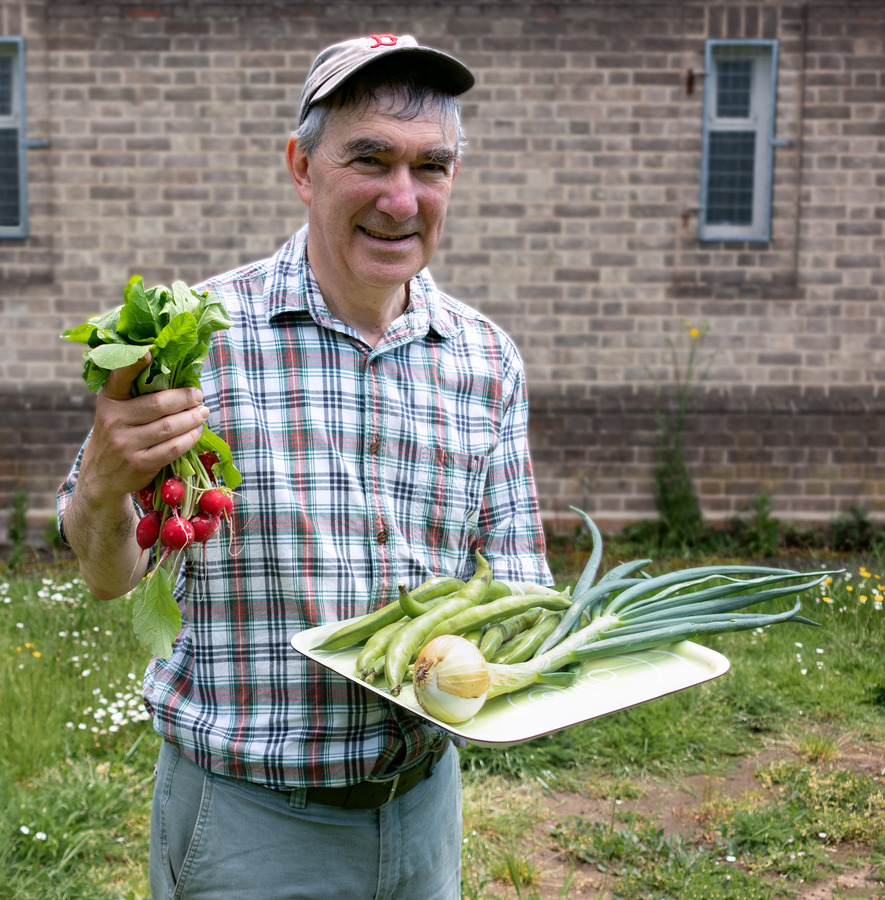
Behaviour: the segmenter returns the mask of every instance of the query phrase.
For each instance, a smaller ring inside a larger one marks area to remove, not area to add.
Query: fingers
[[[133,446],[132,463],[139,473],[148,475],[141,485],[142,487],[164,466],[170,464],[196,445],[203,433],[203,427],[209,415],[209,410],[201,404],[176,413],[152,421],[146,424],[130,426],[128,434]]]
[[[129,426],[148,425],[171,416],[174,421],[165,423],[161,427],[165,431],[178,424],[178,431],[187,430],[187,421],[173,418],[180,414],[202,408],[203,392],[196,388],[174,388],[129,398],[124,401],[112,401],[114,414],[121,416]],[[208,410],[202,417],[203,422],[208,416]]]
[[[103,390],[98,397],[94,427],[81,468],[81,474],[102,475],[90,482],[96,492],[101,492],[106,498],[136,491],[147,485],[160,469],[176,460],[195,445],[200,439],[209,411],[202,403],[202,391],[192,388],[172,389],[135,397],[119,398],[122,384],[131,385],[130,373],[112,385],[110,392]]]
[[[151,358],[150,353],[146,353],[142,359],[127,367],[110,371],[102,391],[107,398],[114,400],[126,400],[132,396],[131,388],[133,383],[141,372],[150,364]]]

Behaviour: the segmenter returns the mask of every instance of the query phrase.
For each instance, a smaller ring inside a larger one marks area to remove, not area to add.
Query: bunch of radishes
[[[204,544],[218,533],[222,519],[229,521],[233,506],[231,491],[219,485],[213,469],[220,464],[218,456],[214,451],[192,452],[181,459],[165,468],[152,483],[136,493],[137,504],[145,511],[136,529],[136,540],[142,550],[151,550],[159,543],[164,549],[164,554],[184,549],[194,543]]]

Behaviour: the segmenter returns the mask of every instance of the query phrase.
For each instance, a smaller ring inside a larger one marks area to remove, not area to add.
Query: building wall
[[[735,2],[614,0],[400,4],[223,0],[6,0],[0,7],[0,33],[26,37],[28,134],[49,144],[28,150],[31,235],[0,244],[0,517],[16,490],[26,490],[40,531],[51,512],[54,492],[89,425],[93,400],[80,381],[80,351],[55,337],[64,329],[116,303],[133,272],[149,283],[199,279],[272,252],[305,219],[282,160],[304,75],[316,51],[337,39],[377,32],[411,33],[459,56],[475,69],[479,83],[463,100],[468,149],[456,181],[446,234],[431,270],[441,286],[487,313],[513,335],[525,357],[532,403],[532,444],[543,510],[551,522],[566,523],[571,503],[610,523],[651,516],[657,416],[673,408],[673,346],[684,364],[689,327],[708,329],[702,348],[704,375],[686,417],[687,459],[707,516],[722,519],[744,510],[756,494],[766,493],[779,517],[825,519],[859,502],[875,515],[885,512],[882,390],[885,332],[882,295],[885,204],[885,7],[877,0]],[[687,72],[703,70],[706,39],[778,38],[777,136],[789,144],[776,149],[772,239],[762,244],[697,241],[703,80],[689,93]]]

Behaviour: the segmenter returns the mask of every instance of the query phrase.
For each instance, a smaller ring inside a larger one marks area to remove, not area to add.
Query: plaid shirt
[[[368,612],[396,598],[400,581],[411,589],[433,575],[471,576],[476,548],[488,558],[498,579],[549,582],[526,437],[527,407],[522,363],[512,342],[483,316],[438,291],[425,270],[410,280],[410,304],[373,350],[329,313],[306,262],[306,228],[270,258],[203,283],[226,303],[234,327],[217,333],[201,379],[212,428],[230,444],[243,478],[235,503],[231,540],[214,541],[189,559],[176,587],[185,623],[170,659],[150,661],[143,692],[158,731],[206,769],[274,787],[347,784],[406,768],[439,742],[439,732],[427,723],[304,658],[289,646],[292,635],[304,629]],[[76,478],[76,468],[60,492],[61,510]]]

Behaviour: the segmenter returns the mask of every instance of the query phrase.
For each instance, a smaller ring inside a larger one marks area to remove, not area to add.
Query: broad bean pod
[[[313,649],[329,651],[343,649],[363,643],[378,630],[400,619],[403,614],[398,600],[394,600],[371,613],[349,622],[331,634]]]
[[[395,634],[387,650],[385,671],[388,687],[395,697],[401,692],[401,684],[409,664],[426,641],[426,636],[441,622],[464,610],[482,602],[492,579],[491,566],[477,550],[475,555],[477,567],[475,573],[463,587],[423,614],[413,619]]]
[[[436,576],[427,580],[411,591],[407,590],[403,584],[399,585],[399,602],[403,615],[415,618],[429,611],[444,598],[463,588],[465,584],[463,580],[449,576]]]
[[[546,637],[556,628],[562,618],[563,612],[550,612],[542,617],[533,627],[525,631],[501,647],[492,661],[501,664],[513,664],[523,662],[532,658]]]
[[[357,657],[355,664],[357,671],[364,679],[371,669],[371,665],[379,656],[383,657],[394,634],[410,620],[403,616],[395,622],[381,628],[369,637]]]
[[[491,602],[469,607],[448,618],[441,620],[427,635],[424,644],[443,634],[459,635],[477,628],[501,621],[534,608],[565,610],[572,604],[567,590],[557,595],[542,594],[505,597]]]

